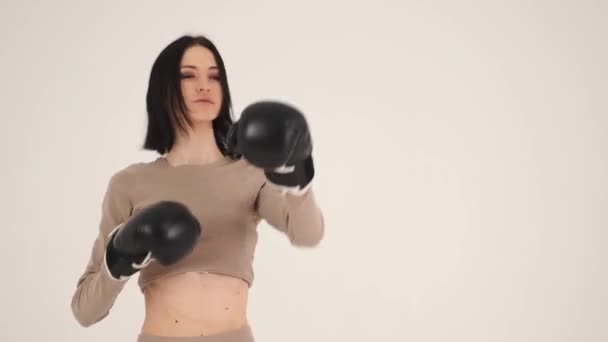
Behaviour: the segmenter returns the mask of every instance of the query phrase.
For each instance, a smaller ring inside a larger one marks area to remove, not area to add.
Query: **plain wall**
[[[316,250],[293,249],[285,238],[262,223],[254,265],[257,279],[251,291],[249,315],[257,341],[334,341],[599,342],[608,340],[608,2],[597,1],[60,1],[3,1],[0,6],[0,112],[2,116],[1,213],[1,341],[135,341],[143,316],[143,300],[134,280],[126,286],[107,319],[87,329],[78,325],[70,310],[70,301],[96,235],[103,192],[111,174],[128,164],[157,157],[140,149],[145,127],[145,94],[150,68],[158,53],[172,40],[186,33],[209,35],[225,58],[236,113],[258,99],[283,99],[295,103],[306,113],[312,130],[317,174],[314,188],[326,218],[327,237]]]

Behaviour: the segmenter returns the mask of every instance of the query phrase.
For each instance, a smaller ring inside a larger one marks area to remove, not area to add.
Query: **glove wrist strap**
[[[310,155],[305,159],[301,160],[292,165],[286,165],[270,170],[265,170],[264,173],[269,182],[282,190],[293,194],[300,195],[306,193],[311,186],[313,180],[315,175],[315,170],[312,155]]]

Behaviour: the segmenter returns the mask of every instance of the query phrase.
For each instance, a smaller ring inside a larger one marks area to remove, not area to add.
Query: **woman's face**
[[[193,122],[211,121],[217,117],[222,104],[223,95],[219,75],[219,69],[217,66],[215,58],[211,51],[204,47],[197,45],[187,49],[184,53],[180,66],[181,80],[181,88],[185,104],[188,110],[188,115]]]

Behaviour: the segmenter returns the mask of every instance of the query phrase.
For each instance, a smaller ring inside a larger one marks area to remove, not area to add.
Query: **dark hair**
[[[191,119],[186,115],[186,108],[181,89],[180,64],[184,53],[189,47],[200,45],[210,50],[214,56],[218,67],[223,96],[222,103],[219,114],[212,122],[216,142],[223,155],[236,159],[240,157],[229,140],[229,133],[234,123],[232,115],[232,104],[224,62],[218,50],[212,41],[204,36],[194,36],[186,35],[177,39],[164,48],[156,59],[151,70],[146,100],[148,121],[145,140],[143,148],[147,150],[157,151],[160,155],[166,153],[172,148],[175,140],[176,130],[185,131],[187,125],[191,125]]]

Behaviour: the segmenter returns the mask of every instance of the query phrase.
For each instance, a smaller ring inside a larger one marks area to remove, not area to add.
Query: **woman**
[[[234,123],[231,114],[231,99],[223,60],[213,43],[205,37],[184,36],[171,43],[160,54],[152,67],[147,97],[148,125],[144,148],[158,152],[160,156],[152,161],[135,163],[120,170],[111,177],[103,201],[99,230],[86,269],[79,279],[71,304],[76,319],[82,326],[90,326],[105,318],[128,280],[135,274],[139,275],[138,284],[145,298],[145,316],[138,342],[180,341],[185,336],[189,342],[248,342],[255,341],[247,317],[248,292],[253,282],[252,262],[257,240],[257,225],[262,220],[282,232],[294,246],[314,247],[322,240],[324,232],[323,216],[311,189],[314,173],[311,138],[303,116],[294,107],[274,102],[260,102],[245,108],[238,122]]]

